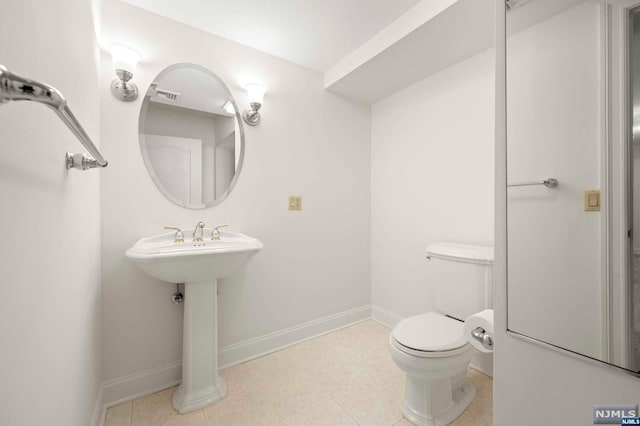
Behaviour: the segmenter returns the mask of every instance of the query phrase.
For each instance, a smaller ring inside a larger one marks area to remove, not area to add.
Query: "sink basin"
[[[173,283],[182,283],[208,281],[226,277],[236,272],[248,261],[250,257],[262,248],[263,244],[258,240],[241,233],[231,232],[220,232],[220,240],[213,240],[206,238],[201,242],[191,242],[193,229],[184,231],[186,241],[182,243],[174,243],[174,232],[165,233],[141,239],[125,252],[125,256],[134,262],[141,269],[149,275],[160,280]],[[204,236],[211,235],[211,230],[204,228]]]
[[[220,240],[211,240],[212,230],[204,228],[204,241],[192,242],[193,228],[184,230],[185,242],[174,243],[174,231],[141,239],[125,252],[125,256],[132,261],[143,271],[154,278],[173,283],[184,283],[183,344],[182,375],[181,383],[174,393],[172,401],[173,407],[181,414],[197,410],[223,398],[226,393],[226,384],[218,372],[217,307],[217,280],[237,272],[264,245],[258,240],[241,233],[231,232],[220,232]]]

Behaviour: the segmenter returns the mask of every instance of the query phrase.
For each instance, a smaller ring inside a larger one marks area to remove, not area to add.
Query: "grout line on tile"
[[[276,416],[283,424],[287,422],[285,421],[291,420],[306,413],[323,404],[333,399],[331,396],[328,396],[328,399],[325,399],[309,408],[306,410],[294,416],[290,416],[290,417],[284,419],[280,419],[280,416]]]
[[[355,418],[350,411],[343,406],[334,398],[331,399],[344,411],[348,414],[348,415],[356,424],[361,425]]]
[[[202,417],[204,418],[204,422],[205,426],[208,426],[209,424],[207,418],[207,416],[205,414],[203,409],[202,408],[198,410],[200,411]]]
[[[371,377],[377,382],[382,385],[385,389],[389,391],[393,394],[396,395],[396,390],[387,385],[385,381],[380,378],[379,377],[378,375],[374,374]]]
[[[204,418],[204,425],[206,426],[210,426],[208,420],[208,419],[205,413],[204,412],[204,408],[201,408],[200,411],[201,411]]]

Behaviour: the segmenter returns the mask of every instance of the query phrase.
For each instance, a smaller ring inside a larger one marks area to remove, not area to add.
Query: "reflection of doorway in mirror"
[[[215,160],[214,175],[212,180],[214,187],[214,198],[221,198],[226,191],[228,190],[236,172],[236,142],[237,136],[236,126],[237,126],[235,118],[217,115],[215,117],[215,149],[214,162]]]
[[[217,197],[223,194],[228,189],[235,174],[235,131],[220,142],[222,143],[216,144],[216,149],[215,160],[216,164],[215,169],[215,183],[216,189],[215,193]]]
[[[161,135],[146,134],[146,149],[149,158],[154,165],[154,170],[157,177],[168,193],[178,200],[188,200],[187,203],[191,205],[202,205],[202,185],[203,179],[202,175],[203,147],[202,140]]]

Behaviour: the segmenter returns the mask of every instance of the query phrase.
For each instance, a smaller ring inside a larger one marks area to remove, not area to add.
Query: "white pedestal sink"
[[[196,410],[223,398],[226,392],[226,384],[218,374],[217,313],[217,279],[231,275],[242,267],[263,245],[260,241],[240,233],[228,232],[220,232],[220,240],[212,240],[205,237],[204,241],[175,243],[173,231],[140,240],[124,254],[146,273],[160,280],[175,283],[185,283],[183,343],[182,381],[173,397],[173,406],[180,414]],[[211,235],[212,230],[204,228],[204,235]],[[185,230],[185,235],[191,235],[193,230]]]

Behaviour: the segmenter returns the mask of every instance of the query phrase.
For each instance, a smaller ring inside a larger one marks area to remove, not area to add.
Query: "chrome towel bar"
[[[91,155],[65,153],[65,163],[67,168],[78,168],[82,170],[98,167],[106,167],[108,163],[104,158],[67,105],[66,100],[58,90],[49,85],[19,76],[7,70],[4,66],[0,65],[0,105],[9,101],[17,101],[22,100],[33,101],[44,104],[56,112],[65,124],[78,139]]]
[[[553,178],[549,178],[539,181],[525,182],[512,184],[508,184],[507,187],[516,187],[527,186],[542,185],[548,188],[555,188],[558,186],[559,182],[557,179]]]

